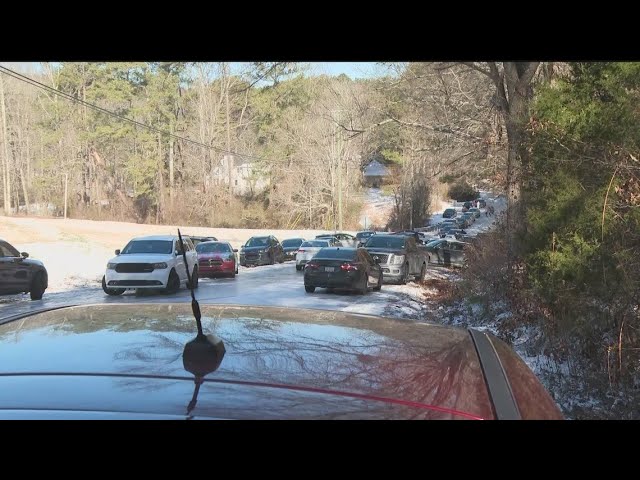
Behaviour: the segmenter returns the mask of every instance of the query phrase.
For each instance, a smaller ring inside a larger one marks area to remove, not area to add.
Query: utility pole
[[[337,156],[338,174],[338,224],[340,232],[342,232],[343,226],[342,203],[342,141],[342,137],[339,127],[337,131],[338,135],[338,145],[336,151]],[[338,115],[340,112],[338,110]]]
[[[65,173],[65,177],[64,194],[64,219],[67,219],[67,208],[68,200],[67,202],[68,194],[68,173]]]

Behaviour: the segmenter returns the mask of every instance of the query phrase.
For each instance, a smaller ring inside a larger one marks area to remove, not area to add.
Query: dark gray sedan
[[[48,286],[48,274],[46,269],[41,261],[30,259],[28,253],[24,252],[20,253],[14,247],[4,240],[0,239],[0,295],[24,293],[30,293],[31,300],[40,300]]]

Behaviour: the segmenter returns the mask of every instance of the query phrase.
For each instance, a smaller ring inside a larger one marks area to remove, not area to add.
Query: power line
[[[151,130],[198,146],[236,156],[258,160],[273,162],[275,161],[271,159],[250,155],[223,149],[209,145],[184,137],[166,131],[121,115],[114,112],[78,98],[37,81],[3,66],[0,66],[0,72],[5,74],[30,85],[53,93],[66,99],[83,105],[108,115],[121,119],[137,126]]]

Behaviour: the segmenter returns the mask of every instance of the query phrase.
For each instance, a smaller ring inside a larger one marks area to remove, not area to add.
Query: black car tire
[[[193,273],[192,271],[191,277],[193,285],[193,289],[197,289],[199,285],[199,278],[197,266],[194,266]],[[187,284],[187,288],[191,289],[191,285],[188,281]]]
[[[314,293],[314,292],[316,288],[317,287],[305,285],[305,291],[308,293]]]
[[[31,300],[41,300],[45,290],[45,281],[43,273],[38,272],[34,277],[30,289],[30,296]]]
[[[409,269],[408,264],[405,264],[403,267],[402,272],[402,276],[400,282],[400,284],[404,285],[408,282],[409,274]]]
[[[125,291],[125,289],[122,289],[108,288],[106,284],[106,280],[104,276],[103,275],[102,284],[102,288],[105,293],[109,295],[114,296],[122,295]]]
[[[358,293],[362,295],[366,295],[368,292],[368,282],[366,274],[365,275],[363,282],[363,285],[358,289]]]
[[[381,271],[379,278],[377,286],[372,289],[375,291],[380,291],[382,287],[383,278],[383,274]]]
[[[303,267],[302,265],[296,265],[296,269],[297,271],[301,271]]]
[[[164,293],[169,294],[173,294],[179,291],[180,285],[180,280],[178,275],[174,269],[172,269],[169,275],[166,288],[164,289]]]

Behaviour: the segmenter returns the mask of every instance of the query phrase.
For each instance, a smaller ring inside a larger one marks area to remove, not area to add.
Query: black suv
[[[442,215],[443,218],[452,218],[456,216],[457,214],[456,210],[453,208],[449,208],[445,210]]]
[[[4,240],[0,239],[0,295],[24,293],[30,293],[31,300],[40,300],[48,286],[48,274],[42,262],[28,258],[28,253],[24,252],[20,253],[14,247]]]

